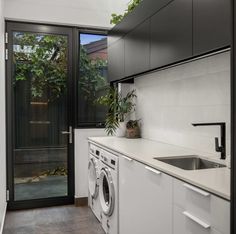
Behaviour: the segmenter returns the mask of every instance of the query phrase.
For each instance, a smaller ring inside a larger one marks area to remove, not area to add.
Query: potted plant
[[[129,92],[124,96],[118,91],[118,88],[114,87],[109,87],[107,91],[106,95],[102,96],[96,100],[96,102],[102,105],[104,105],[108,107],[108,112],[106,116],[105,123],[105,131],[106,131],[108,135],[115,135],[121,137],[125,135],[126,127],[126,121],[129,115],[135,108],[135,104],[132,100],[136,97],[135,90],[133,90]]]
[[[139,120],[129,120],[126,125],[126,138],[138,138],[140,137],[140,133]]]

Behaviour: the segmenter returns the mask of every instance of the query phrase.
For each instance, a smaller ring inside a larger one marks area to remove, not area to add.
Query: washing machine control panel
[[[98,147],[92,144],[90,144],[89,150],[91,154],[95,155],[98,159],[99,158],[101,154],[101,149]]]
[[[101,161],[103,162],[110,167],[114,169],[118,168],[117,167],[118,161],[118,157],[115,155],[111,153],[104,150],[101,153]]]

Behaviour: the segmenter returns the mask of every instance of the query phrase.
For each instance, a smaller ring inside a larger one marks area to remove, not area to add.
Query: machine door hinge
[[[6,200],[9,201],[10,197],[9,190],[7,190],[6,193]]]
[[[5,35],[5,42],[7,45],[8,41],[8,32],[6,32]]]
[[[8,49],[5,49],[5,60],[8,60]]]

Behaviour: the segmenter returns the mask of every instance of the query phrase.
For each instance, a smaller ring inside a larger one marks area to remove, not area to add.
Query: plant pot
[[[119,125],[120,126],[116,129],[115,136],[120,137],[124,137],[126,133],[126,122],[120,122]]]
[[[140,128],[137,126],[133,128],[127,128],[126,131],[126,138],[140,138]]]

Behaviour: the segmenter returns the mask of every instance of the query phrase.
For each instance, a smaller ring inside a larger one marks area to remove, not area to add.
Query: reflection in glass
[[[15,144],[14,153],[14,184],[15,200],[27,200],[39,198],[67,196],[67,144],[68,140],[67,136],[61,134],[62,130],[68,129],[67,118],[67,52],[68,40],[66,36],[58,35],[48,35],[24,32],[13,32],[13,49],[14,81],[13,85],[14,91]]]
[[[106,112],[107,112],[106,107],[100,105],[95,102],[97,98],[105,94],[105,90],[108,84],[107,77],[107,37],[103,35],[89,34],[80,34],[80,58],[79,71],[78,94],[78,123],[81,125],[95,125],[100,123],[104,123]]]

